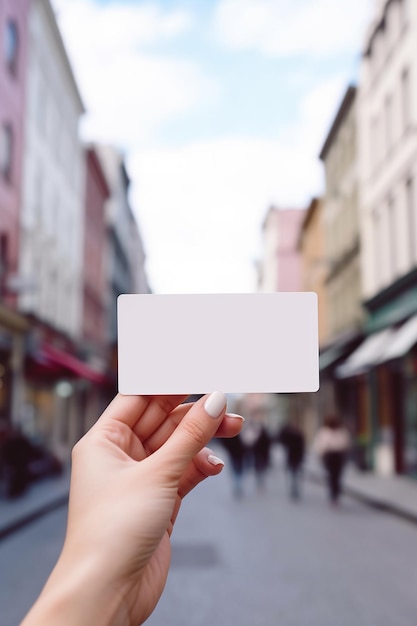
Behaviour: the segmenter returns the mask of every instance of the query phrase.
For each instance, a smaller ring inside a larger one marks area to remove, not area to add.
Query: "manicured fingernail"
[[[213,392],[207,399],[205,402],[204,407],[207,413],[213,418],[218,418],[222,413],[226,405],[226,397],[224,393],[220,392]]]
[[[232,413],[227,413],[227,415],[228,417],[237,418],[241,420],[243,421],[241,422],[245,422],[245,418],[241,415]]]
[[[224,466],[225,464],[223,460],[218,457],[214,455],[210,454],[207,458],[207,459],[211,464],[215,466],[220,465]]]

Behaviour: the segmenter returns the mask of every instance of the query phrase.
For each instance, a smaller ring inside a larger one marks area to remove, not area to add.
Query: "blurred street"
[[[173,553],[172,566],[165,592],[156,610],[147,623],[151,626],[210,625],[270,626],[277,623],[286,626],[341,626],[355,624],[359,626],[410,626],[415,623],[416,608],[415,593],[417,578],[417,526],[379,512],[345,496],[339,510],[329,508],[323,487],[310,482],[304,485],[304,497],[300,503],[289,502],[286,495],[284,474],[277,466],[271,471],[264,492],[256,492],[252,474],[246,477],[244,498],[237,500],[232,497],[229,467],[225,466],[222,476],[208,480],[185,502],[173,536]],[[62,506],[0,542],[0,601],[2,626],[16,626],[38,594],[59,552],[64,534],[66,508]]]

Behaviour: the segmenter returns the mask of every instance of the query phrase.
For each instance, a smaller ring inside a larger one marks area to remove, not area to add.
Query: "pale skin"
[[[240,432],[243,421],[239,416],[227,414],[225,396],[217,393],[202,398],[194,404],[179,404],[186,398],[177,396],[116,396],[90,431],[76,444],[73,453],[67,533],[61,555],[40,596],[20,626],[43,626],[50,623],[59,626],[90,626],[94,624],[117,626],[137,626],[145,621],[155,607],[163,590],[169,569],[171,552],[170,538],[183,497],[205,478],[220,473],[223,463],[205,446],[214,436],[231,437]]]

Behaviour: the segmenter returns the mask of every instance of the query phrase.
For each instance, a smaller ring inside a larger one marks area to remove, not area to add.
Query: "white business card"
[[[287,293],[188,295],[125,294],[118,297],[118,380],[119,392],[126,395],[201,394],[218,390],[228,393],[312,392],[319,389],[317,295],[313,293]]]

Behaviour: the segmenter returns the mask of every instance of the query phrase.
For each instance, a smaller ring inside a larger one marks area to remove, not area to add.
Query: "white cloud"
[[[193,61],[153,55],[145,48],[148,44],[164,41],[185,32],[192,24],[192,16],[182,11],[164,12],[155,4],[115,3],[100,7],[91,0],[56,0],[59,22],[88,112],[83,124],[83,135],[90,139],[99,138],[104,141],[120,143],[127,147],[141,141],[148,141],[163,123],[201,104],[205,106],[216,98],[217,88],[213,81],[205,77]]]
[[[169,13],[165,12],[156,4],[152,2],[136,4],[129,2],[116,2],[106,5],[99,5],[93,0],[55,0],[53,3],[60,23],[71,33],[77,34],[77,43],[85,49],[87,44],[95,48],[98,54],[105,55],[111,50],[122,49],[126,51],[134,47],[148,45],[159,41],[173,38],[189,30],[193,22],[192,15],[180,9]]]
[[[129,170],[136,184],[133,188],[133,199],[144,236],[148,253],[148,270],[151,282],[156,290],[162,292],[229,292],[250,291],[255,288],[254,262],[260,255],[261,225],[269,205],[273,203],[282,207],[306,207],[312,195],[322,192],[322,168],[317,156],[341,99],[345,86],[342,77],[336,76],[324,82],[308,94],[301,104],[297,125],[286,129],[279,139],[270,141],[243,137],[229,137],[191,144],[178,149],[157,150],[133,153],[129,161]]]
[[[350,52],[355,49],[360,50],[364,33],[364,27],[369,17],[371,0],[220,0],[214,18],[213,27],[216,37],[225,45],[234,49],[249,49],[256,50],[267,56],[311,55],[315,57],[332,56],[341,52]]]
[[[160,291],[200,291],[202,284],[207,291],[251,291],[254,287],[253,263],[260,253],[260,234],[261,224],[268,207],[273,201],[285,206],[305,206],[311,191],[320,188],[320,165],[297,148],[271,141],[230,138],[189,145],[181,149],[134,154],[129,162],[131,174],[138,183],[133,192],[133,199],[148,249],[148,265],[151,281]]]

